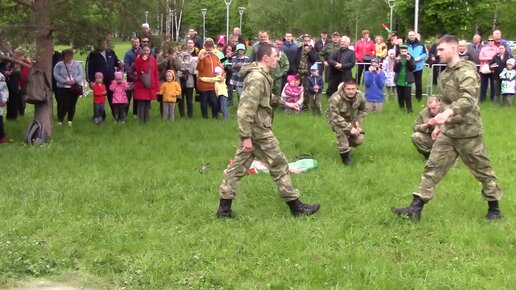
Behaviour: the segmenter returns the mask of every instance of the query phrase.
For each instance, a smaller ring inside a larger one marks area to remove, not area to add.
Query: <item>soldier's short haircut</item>
[[[266,55],[270,55],[272,54],[272,50],[274,47],[272,44],[268,43],[259,43],[258,45],[258,49],[256,55],[256,59],[258,62],[262,61],[264,56]]]
[[[351,78],[344,80],[343,85],[343,87],[344,87],[348,85],[354,85],[356,86],[357,84],[355,80],[356,79]]]
[[[445,43],[458,45],[458,39],[453,35],[448,35],[448,34],[443,36],[438,40],[438,44],[440,44]]]
[[[435,102],[440,102],[440,98],[436,96],[429,96],[427,100],[427,105],[430,105]]]

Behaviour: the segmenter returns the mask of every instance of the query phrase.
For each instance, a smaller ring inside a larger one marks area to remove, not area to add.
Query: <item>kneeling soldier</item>
[[[432,136],[435,128],[436,127],[426,123],[431,119],[443,111],[441,107],[441,103],[439,98],[434,96],[430,96],[427,101],[427,108],[423,109],[419,114],[414,123],[413,128],[414,132],[411,137],[412,141],[418,152],[422,154],[426,160],[429,158],[430,152],[434,142],[437,136]]]
[[[351,162],[351,147],[356,147],[362,144],[364,141],[363,133],[361,129],[362,120],[366,113],[366,103],[364,95],[361,91],[358,91],[356,83],[353,79],[349,79],[340,84],[337,91],[329,98],[329,106],[326,113],[328,122],[332,129],[336,133],[337,141],[337,148],[344,164],[348,166]]]

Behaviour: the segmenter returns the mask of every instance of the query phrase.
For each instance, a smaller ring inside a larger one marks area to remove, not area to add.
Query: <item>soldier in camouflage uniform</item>
[[[327,112],[327,120],[332,129],[336,133],[337,139],[337,148],[341,157],[342,161],[345,165],[350,165],[351,161],[351,147],[355,147],[361,145],[364,141],[364,137],[362,133],[361,126],[362,121],[366,113],[366,103],[364,95],[361,91],[358,91],[356,83],[353,79],[349,79],[339,85],[337,91],[330,97]]]
[[[340,35],[338,32],[334,32],[332,36],[332,42],[324,46],[323,49],[319,52],[319,56],[320,62],[322,62],[324,66],[324,79],[325,83],[328,83],[329,79],[329,66],[328,59],[333,52],[339,50],[340,48]],[[321,72],[321,76],[323,74],[322,70]]]
[[[220,187],[220,201],[217,218],[233,218],[231,206],[241,179],[247,172],[253,160],[257,158],[266,164],[273,179],[276,183],[279,195],[285,200],[289,207],[293,216],[310,215],[318,211],[321,205],[317,204],[310,205],[302,203],[299,199],[300,192],[293,187],[289,173],[287,160],[280,150],[278,142],[272,131],[272,121],[273,113],[272,104],[277,103],[293,110],[299,111],[299,105],[295,104],[285,103],[283,99],[271,93],[273,80],[269,72],[277,66],[278,56],[276,49],[270,44],[264,43],[257,48],[256,57],[256,62],[243,67],[240,72],[244,79],[244,86],[237,113],[241,143],[234,158],[234,162],[227,169]]]
[[[284,85],[284,80],[286,80],[286,77],[289,70],[290,66],[287,56],[283,51],[282,48],[283,43],[281,39],[277,39],[275,43],[278,51],[278,65],[270,73],[273,78],[273,88],[272,90],[274,95],[280,96]]]
[[[414,132],[411,137],[412,141],[418,152],[422,154],[425,158],[426,161],[429,157],[431,149],[435,140],[432,136],[435,126],[427,124],[427,121],[434,117],[439,113],[443,112],[441,105],[440,99],[434,96],[429,96],[427,102],[427,107],[420,112],[417,117],[413,126]]]
[[[411,205],[405,208],[391,208],[397,216],[418,220],[425,203],[432,199],[435,187],[454,163],[459,156],[478,181],[482,183],[482,195],[488,203],[488,211],[485,219],[492,220],[501,218],[498,202],[501,198],[502,192],[496,181],[496,177],[486,153],[483,137],[483,129],[478,105],[479,89],[479,77],[474,63],[466,60],[461,60],[458,53],[458,41],[454,36],[446,35],[439,40],[437,48],[441,63],[445,63],[448,67],[439,77],[438,82],[441,92],[441,100],[444,111],[428,121],[428,125],[437,126],[433,134],[436,138],[424,170],[418,190],[414,193]]]

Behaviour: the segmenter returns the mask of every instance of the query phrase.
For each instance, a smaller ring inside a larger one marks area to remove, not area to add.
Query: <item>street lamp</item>
[[[205,17],[207,12],[207,8],[202,8],[201,10],[200,8],[201,15],[202,13],[203,21],[203,43],[204,43],[206,38],[205,33],[206,29],[205,28]]]
[[[227,11],[226,16],[227,24],[226,29],[227,27],[226,32],[226,40],[228,40],[229,34],[229,7],[232,1],[233,0],[224,0],[224,1],[226,5],[226,9]]]
[[[393,29],[393,10],[395,6],[395,0],[388,0],[388,5],[390,9],[390,20],[389,24],[390,22],[389,28],[392,33]]]
[[[415,0],[415,11],[414,26],[414,30],[417,35],[418,32],[418,21],[419,5],[419,0]]]
[[[240,28],[240,35],[242,35],[242,30],[243,32],[242,25],[242,17],[245,10],[245,7],[241,7],[243,6],[239,7],[238,6],[238,11],[240,18],[239,26]]]

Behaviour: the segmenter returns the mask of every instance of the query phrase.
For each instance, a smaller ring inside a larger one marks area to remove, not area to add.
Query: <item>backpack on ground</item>
[[[43,136],[43,125],[37,120],[33,120],[29,125],[25,133],[25,143],[29,145],[39,145],[44,144],[45,140]]]

